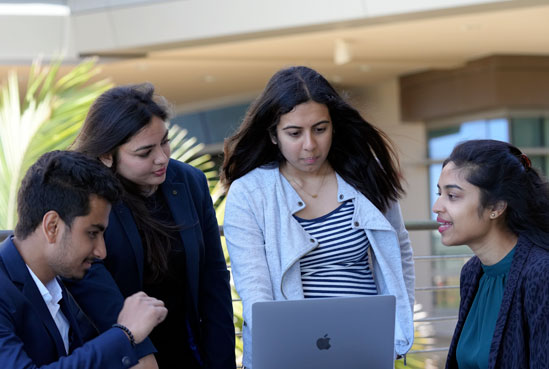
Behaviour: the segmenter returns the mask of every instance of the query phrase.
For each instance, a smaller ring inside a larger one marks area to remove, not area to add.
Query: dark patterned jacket
[[[534,369],[549,368],[549,252],[533,244],[525,237],[521,236],[518,241],[512,264],[507,278],[502,302],[498,316],[490,349],[489,364],[489,369]],[[479,281],[483,273],[480,261],[476,256],[466,263],[461,272],[460,285],[460,293],[461,297],[458,320],[448,354],[446,368],[451,369],[458,368],[456,357],[457,344],[467,316],[477,292]]]

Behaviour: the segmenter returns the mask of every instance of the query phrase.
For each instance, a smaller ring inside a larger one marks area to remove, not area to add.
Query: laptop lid
[[[350,297],[258,302],[252,306],[253,325],[252,332],[252,369],[258,369],[329,369],[337,368],[356,369],[394,369],[394,332],[396,300],[394,296],[364,296],[362,297]]]

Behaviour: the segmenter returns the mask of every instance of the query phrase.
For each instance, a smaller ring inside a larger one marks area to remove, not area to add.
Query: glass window
[[[208,133],[205,128],[204,118],[202,113],[191,113],[187,114],[179,115],[171,119],[171,122],[180,126],[188,131],[187,137],[195,137],[199,143],[205,143],[209,141]]]
[[[511,118],[511,126],[512,140],[513,144],[520,148],[538,148],[549,147],[549,119],[542,117],[523,117],[519,118]],[[549,156],[545,155],[529,155],[533,166],[538,169],[547,176],[549,175]]]
[[[188,130],[189,137],[196,137],[198,142],[207,145],[222,144],[225,138],[229,136],[240,124],[244,116],[249,104],[247,103],[197,112],[182,114],[178,115],[172,119],[172,122]]]
[[[474,139],[494,139],[509,142],[509,131],[507,119],[493,119],[489,120],[481,120],[462,123],[461,125],[448,128],[433,130],[429,131],[428,136],[428,151],[429,159],[434,160],[443,160],[448,157],[457,143],[467,140]],[[433,164],[429,166],[431,208],[436,198],[437,191],[436,187],[443,164],[439,164]],[[433,213],[433,219],[437,218]]]

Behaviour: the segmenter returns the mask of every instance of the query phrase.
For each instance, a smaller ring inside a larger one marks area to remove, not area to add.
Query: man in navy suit
[[[111,205],[119,196],[120,188],[117,181],[105,166],[76,152],[56,151],[44,155],[27,171],[18,194],[18,211],[19,219],[13,237],[8,237],[0,246],[0,367],[10,369],[39,367],[76,369],[81,368],[127,368],[138,364],[138,355],[134,346],[143,341],[156,325],[165,319],[167,312],[163,302],[139,292],[127,298],[114,326],[99,335],[65,288],[59,277],[82,279],[94,260],[104,258],[106,253],[103,233],[108,224]]]

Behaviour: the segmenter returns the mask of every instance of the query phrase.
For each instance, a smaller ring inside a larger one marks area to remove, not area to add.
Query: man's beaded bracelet
[[[129,339],[132,346],[133,348],[136,344],[136,342],[134,337],[131,331],[125,326],[121,324],[115,323],[117,324],[113,324],[112,327],[121,329],[122,330],[126,333]]]

